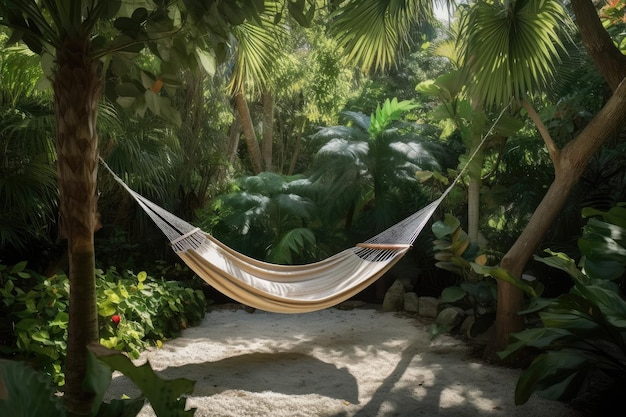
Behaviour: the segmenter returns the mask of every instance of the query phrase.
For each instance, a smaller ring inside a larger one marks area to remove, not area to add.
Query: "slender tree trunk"
[[[624,127],[626,120],[626,79],[617,88],[607,103],[580,134],[563,148],[561,152],[555,153],[555,179],[529,221],[522,233],[503,258],[501,266],[509,271],[515,277],[520,278],[526,265],[541,242],[546,232],[561,210],[573,186],[577,183],[589,160],[605,141],[619,129]],[[523,308],[523,293],[511,284],[498,280],[498,307],[495,331],[485,350],[485,359],[497,360],[496,353],[506,347],[510,334],[522,330],[523,326],[522,319],[516,314]]]
[[[227,160],[229,164],[233,165],[237,156],[237,151],[239,143],[241,128],[240,117],[236,111],[235,117],[231,125],[229,133],[229,141],[227,151]]]
[[[256,175],[263,171],[263,165],[261,153],[247,102],[242,90],[235,94],[235,103],[237,111],[239,115],[248,150],[253,172]]]
[[[262,154],[264,165],[266,171],[272,171],[273,163],[273,147],[274,125],[274,97],[270,91],[266,90],[262,95],[263,109],[263,131],[262,150]]]
[[[306,118],[303,117],[300,125],[298,131],[294,148],[292,152],[289,169],[288,171],[288,175],[292,175],[294,173],[301,148],[303,131],[306,123]]]
[[[60,192],[60,232],[68,240],[70,292],[67,356],[65,367],[66,381],[64,399],[71,414],[84,415],[90,412],[93,396],[83,391],[83,383],[86,373],[87,351],[86,346],[91,342],[98,340],[98,323],[96,297],[94,231],[97,226],[96,213],[97,200],[96,191],[98,160],[98,141],[96,127],[98,105],[101,95],[101,82],[98,72],[98,63],[91,60],[89,52],[89,40],[86,36],[80,39],[67,39],[57,54],[58,67],[53,83],[57,134],[58,173]]]
[[[478,242],[479,230],[480,202],[480,190],[482,181],[481,180],[483,161],[483,151],[478,151],[470,163],[471,165],[468,171],[469,178],[468,197],[468,235],[471,241]],[[470,155],[474,153],[475,149],[470,149]]]

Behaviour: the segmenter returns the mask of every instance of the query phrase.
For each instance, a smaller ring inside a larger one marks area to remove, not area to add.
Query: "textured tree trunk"
[[[256,175],[263,171],[263,164],[259,145],[246,99],[242,91],[240,91],[235,94],[235,105],[240,119],[248,150],[253,172]]]
[[[303,133],[306,123],[306,118],[302,117],[302,120],[299,126],[295,143],[291,156],[290,164],[288,172],[288,175],[292,175],[295,171],[296,166],[298,158],[300,153],[302,141],[302,137]]]
[[[483,151],[478,151],[470,163],[470,167],[468,171],[469,176],[468,199],[468,237],[474,242],[478,242],[479,230],[480,202],[480,190],[482,181],[481,178],[483,162]],[[475,149],[470,149],[470,155],[474,153]]]
[[[240,119],[238,113],[235,113],[235,118],[232,123],[229,132],[229,139],[227,151],[227,160],[229,164],[233,165],[237,156],[237,151],[239,144],[240,134],[241,130],[241,126]]]
[[[98,323],[96,298],[94,232],[97,226],[96,213],[96,188],[98,161],[98,145],[96,126],[98,104],[101,96],[101,82],[98,72],[98,64],[90,58],[88,36],[81,39],[66,39],[62,49],[57,51],[58,66],[53,85],[57,133],[58,173],[60,192],[60,231],[68,242],[70,291],[67,357],[65,368],[66,381],[64,399],[71,414],[82,415],[90,413],[93,396],[83,391],[83,382],[86,372],[87,344],[98,340]]]
[[[611,38],[608,33],[604,28],[598,16],[596,8],[592,1],[588,0],[571,0],[572,8],[575,14],[576,23],[580,30],[581,38],[589,55],[594,59],[596,66],[613,91],[621,82],[623,78],[626,77],[626,57],[615,47]]]
[[[569,193],[579,179],[590,159],[606,140],[626,123],[626,80],[617,87],[609,101],[578,136],[555,155],[555,179],[523,231],[514,244],[504,256],[501,266],[519,279],[526,265],[539,245],[549,227],[561,211]],[[513,285],[499,280],[498,285],[498,307],[495,331],[485,350],[484,357],[489,360],[497,360],[496,353],[506,347],[510,334],[522,330],[523,326],[522,319],[516,314],[523,308],[523,293]]]
[[[274,115],[274,97],[270,91],[266,90],[262,95],[263,109],[263,129],[262,150],[262,154],[264,165],[266,171],[273,171],[273,157]]]

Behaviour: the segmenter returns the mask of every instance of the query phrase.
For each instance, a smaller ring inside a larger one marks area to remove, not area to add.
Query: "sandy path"
[[[343,310],[329,309],[314,313],[286,315],[258,312],[251,314],[241,310],[216,310],[208,314],[199,326],[186,330],[181,337],[166,343],[161,350],[153,349],[144,353],[138,363],[147,359],[166,378],[184,377],[197,381],[194,393],[187,401],[188,406],[198,408],[194,416],[245,417],[353,417],[477,416],[570,417],[579,415],[563,404],[534,397],[524,406],[514,406],[513,393],[519,371],[491,366],[469,360],[467,348],[461,341],[443,336],[432,342],[425,328],[412,319],[370,309]],[[115,377],[107,398],[118,398],[123,394],[131,396],[138,395],[136,389],[124,376]],[[139,415],[145,417],[155,415],[147,405]]]

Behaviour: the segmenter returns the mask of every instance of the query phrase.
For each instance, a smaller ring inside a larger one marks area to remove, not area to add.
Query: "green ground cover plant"
[[[97,289],[100,341],[103,346],[128,353],[131,358],[136,358],[149,345],[160,345],[162,341],[176,336],[183,329],[200,321],[207,310],[208,302],[201,290],[190,287],[179,281],[170,281],[152,278],[144,272],[134,273],[130,271],[119,272],[112,267],[105,271],[97,270]],[[0,265],[0,315],[7,318],[0,326],[0,355],[7,358],[25,360],[52,377],[55,384],[64,385],[63,364],[66,352],[69,282],[65,274],[60,273],[50,277],[43,276],[27,268],[26,261],[12,266]]]

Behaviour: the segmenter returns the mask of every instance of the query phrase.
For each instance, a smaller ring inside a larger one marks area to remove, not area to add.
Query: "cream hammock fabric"
[[[169,239],[175,252],[195,273],[210,285],[227,296],[244,304],[265,311],[283,313],[304,313],[323,309],[339,304],[362,291],[385,273],[406,254],[441,202],[452,188],[456,181],[437,199],[419,211],[374,237],[324,260],[310,264],[291,266],[279,265],[262,262],[246,256],[231,249],[208,234],[170,213],[132,190],[102,162],[116,180],[125,188]]]

